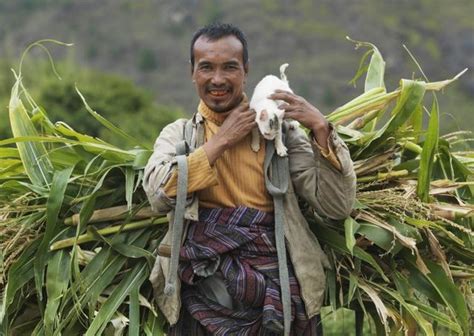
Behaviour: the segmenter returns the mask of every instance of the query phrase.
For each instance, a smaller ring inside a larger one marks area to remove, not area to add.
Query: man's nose
[[[216,70],[213,75],[211,79],[213,85],[217,85],[216,86],[225,84],[225,79],[221,71],[220,70]]]

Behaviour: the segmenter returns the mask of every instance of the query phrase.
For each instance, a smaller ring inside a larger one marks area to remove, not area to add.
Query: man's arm
[[[154,146],[154,151],[147,164],[144,173],[143,186],[153,210],[161,212],[167,212],[174,206],[175,202],[177,177],[176,152],[175,145],[184,139],[183,131],[186,120],[180,119],[164,128],[157,139]],[[218,184],[215,170],[209,164],[206,154],[201,148],[190,154],[187,159],[188,163],[188,193]]]
[[[206,153],[211,165],[229,148],[230,148],[243,139],[256,126],[255,117],[255,111],[249,109],[248,103],[242,103],[233,110],[227,117],[219,129],[219,131],[207,142],[203,146],[203,148]]]
[[[278,90],[269,97],[276,100],[283,100],[285,103],[279,107],[285,110],[285,118],[290,118],[298,121],[304,126],[311,130],[312,141],[309,140],[301,129],[289,130],[287,136],[287,143],[291,178],[297,193],[302,197],[321,215],[334,219],[341,219],[348,216],[352,208],[355,199],[356,179],[349,151],[344,142],[337,136],[336,132],[318,109],[301,97],[289,92]]]
[[[340,165],[340,170],[330,161],[322,156],[321,152],[314,141],[309,140],[303,130],[299,128],[293,130],[289,130],[287,136],[287,143],[289,159],[290,175],[296,193],[300,196],[321,215],[333,219],[342,219],[346,217],[350,214],[355,199],[356,183],[356,178],[352,162],[349,151],[346,145],[337,135],[335,130],[330,130],[328,144],[334,149],[334,153]]]
[[[244,138],[256,125],[255,120],[255,112],[248,109],[248,104],[241,104],[232,111],[221,126],[218,132],[202,146],[188,156],[188,193],[204,189],[218,184],[217,174],[213,166],[216,160],[228,149]],[[155,143],[154,152],[145,168],[145,172],[143,186],[153,209],[157,211],[167,212],[174,206],[177,187],[177,170],[174,158],[176,154],[175,144],[183,140],[183,132],[185,120],[178,120],[164,128]]]

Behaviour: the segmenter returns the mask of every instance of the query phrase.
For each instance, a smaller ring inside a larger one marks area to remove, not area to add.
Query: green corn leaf
[[[445,273],[441,266],[427,259],[426,263],[430,271],[430,272],[427,276],[433,286],[438,292],[452,312],[452,317],[456,319],[466,335],[469,333],[469,314],[463,294],[461,293],[459,289]]]
[[[362,75],[365,71],[367,72],[365,82],[364,88],[364,92],[368,92],[373,89],[380,88],[385,89],[384,79],[385,67],[385,62],[381,54],[376,46],[371,43],[352,40],[348,37],[346,38],[355,43],[356,43],[356,48],[363,46],[370,48],[363,56],[360,63],[359,68],[355,76],[351,81],[351,82],[355,83],[355,80]],[[367,122],[363,128],[364,131],[369,132],[373,131],[374,128],[381,113],[375,113],[373,119]],[[371,54],[370,60],[368,66],[363,66],[364,63],[369,54]]]
[[[131,167],[126,167],[125,170],[125,196],[128,210],[130,211],[132,207],[132,199],[134,190],[135,170]]]
[[[418,171],[417,194],[422,201],[427,202],[429,197],[429,192],[431,179],[433,168],[433,161],[435,153],[437,150],[437,146],[439,135],[439,119],[438,104],[436,96],[434,96],[426,138],[421,155],[420,166]]]
[[[404,298],[397,292],[388,288],[390,287],[380,285],[380,284],[370,281],[368,282],[380,290],[388,294],[400,304],[404,308],[405,308],[407,313],[410,314],[424,333],[425,335],[430,336],[434,336],[434,332],[431,323],[424,318],[416,306],[413,305],[406,302]]]
[[[80,294],[75,305],[76,308],[69,311],[63,319],[58,329],[61,330],[67,327],[68,325],[73,326],[75,322],[81,317],[79,313],[86,305],[95,305],[100,295],[113,281],[128,259],[117,253],[109,247],[105,247],[98,253],[84,269],[81,273],[81,277],[77,279],[77,283],[73,283],[66,294],[68,303],[72,300],[73,295],[72,288],[80,288]],[[129,239],[125,240],[127,244],[139,247],[144,247],[150,234],[145,234],[144,229],[127,235]]]
[[[136,169],[141,169],[145,168],[150,156],[152,155],[152,151],[148,150],[141,150],[133,149],[135,150],[131,150],[135,155],[135,159],[133,163],[133,168]]]
[[[337,298],[336,289],[336,274],[334,270],[330,269],[326,271],[326,273],[329,298],[329,302],[331,307],[333,311],[336,311],[337,307],[338,306],[336,296]]]
[[[419,104],[416,109],[415,111],[409,119],[407,124],[412,125],[415,136],[415,143],[418,143],[419,138],[419,134],[421,133],[423,125],[423,108],[422,104]]]
[[[376,225],[370,223],[364,222],[360,222],[360,228],[358,229],[358,233],[364,236],[368,239],[373,242],[378,246],[382,248],[387,251],[391,251],[394,255],[401,248],[400,244],[396,242],[394,235],[390,232]]]
[[[18,137],[2,140],[0,140],[0,146],[16,143],[19,144],[30,142],[39,143],[61,143],[75,145],[79,146],[92,153],[99,154],[103,157],[107,159],[120,162],[129,161],[133,162],[135,158],[132,151],[123,150],[108,144],[104,143],[99,143],[85,142],[64,138],[55,137],[49,136],[18,136]]]
[[[122,130],[100,115],[100,114],[93,110],[91,108],[82,94],[76,86],[76,91],[82,100],[87,111],[98,121],[115,135],[123,139],[132,145],[142,147],[140,148],[151,149],[142,143],[132,136],[126,133]]]
[[[8,280],[2,294],[2,301],[0,305],[0,325],[8,324],[5,320],[7,311],[14,300],[16,293],[28,282],[34,278],[34,260],[36,251],[39,245],[39,240],[35,240],[21,255],[19,259],[12,265],[8,272]]]
[[[140,330],[140,319],[139,290],[139,286],[134,286],[130,292],[129,317],[129,336],[139,336]]]
[[[163,328],[164,321],[160,321],[160,319],[154,314],[150,311],[148,311],[147,317],[143,330],[146,336],[165,336]]]
[[[347,247],[345,243],[345,238],[343,237],[335,231],[321,225],[317,225],[318,239],[327,244],[337,251],[350,254],[350,252]],[[371,255],[359,247],[354,246],[353,251],[354,256],[363,260],[373,266],[378,273],[385,281],[389,282],[389,280],[382,269]]]
[[[425,295],[431,300],[445,306],[450,312],[452,317],[461,327],[466,334],[467,335],[469,315],[465,300],[459,289],[445,273],[441,266],[429,260],[424,261],[430,272],[426,275],[422,275],[419,271],[414,259],[410,254],[404,252],[404,259],[408,262],[410,273],[409,279],[414,288]]]
[[[62,250],[55,253],[48,264],[48,267],[46,277],[46,281],[47,301],[44,318],[45,333],[51,336],[55,327],[55,322],[58,318],[58,310],[62,296],[68,286],[70,275],[69,269],[70,257],[66,251]]]
[[[137,287],[139,288],[148,276],[148,268],[146,263],[138,263],[132,270],[127,273],[125,277],[114,290],[106,301],[102,306],[84,336],[94,336],[102,333],[110,319],[118,308],[133,289]]]
[[[381,54],[375,46],[371,44],[369,45],[374,49],[372,54],[367,72],[365,83],[364,92],[366,92],[372,89],[381,87],[385,88],[384,79],[385,67],[385,63]]]
[[[349,216],[344,222],[345,233],[346,245],[351,255],[353,254],[353,249],[356,243],[355,236],[355,234],[360,226],[359,223]]]
[[[44,269],[49,257],[49,245],[57,230],[56,224],[61,206],[62,206],[65,192],[68,182],[74,167],[70,167],[63,170],[56,171],[53,177],[50,194],[47,201],[46,220],[46,226],[44,234],[36,256],[35,265],[35,283],[39,298],[42,299],[42,290],[44,278]]]
[[[26,173],[34,185],[41,186],[50,186],[53,168],[49,159],[48,154],[43,144],[32,140],[16,144]],[[15,137],[36,137],[38,133],[33,124],[20,98],[20,94],[19,90],[21,83],[21,78],[18,76],[16,82],[12,88],[11,97],[9,105],[9,114],[12,133]]]
[[[415,264],[413,264],[414,260],[406,255],[404,260],[409,262],[409,265],[406,266],[406,269],[410,272],[407,277],[409,282],[413,289],[417,291],[422,295],[426,297],[432,301],[444,305],[445,303],[443,299],[423,273],[420,272]]]
[[[347,305],[350,305],[351,302],[358,287],[357,288],[358,281],[358,277],[352,273],[350,273],[349,276],[349,285],[348,294]]]
[[[423,303],[417,300],[407,300],[407,302],[414,306],[416,306],[420,312],[433,320],[437,322],[441,325],[449,329],[458,334],[462,334],[462,330],[459,324],[453,322],[451,317],[430,306]]]
[[[405,298],[409,298],[413,296],[413,288],[408,281],[408,279],[400,272],[396,270],[395,270],[393,274],[393,280],[398,292]]]
[[[379,146],[383,145],[387,138],[399,129],[412,115],[420,104],[424,96],[425,88],[423,82],[401,79],[401,92],[397,103],[392,112],[392,116],[386,124],[376,132],[372,139],[365,144],[355,155],[358,157],[363,153],[367,155],[373,153]]]
[[[153,254],[146,250],[142,248],[132,245],[120,242],[120,236],[116,235],[111,239],[107,238],[100,233],[97,229],[92,226],[88,226],[88,231],[91,232],[96,239],[103,242],[112,248],[112,249],[125,257],[134,259],[139,258],[145,258],[151,265],[154,258]],[[122,227],[126,229],[126,225],[121,225],[119,233],[122,229]],[[150,230],[147,234],[151,234]]]
[[[5,158],[20,158],[20,156],[19,152],[17,148],[10,148],[6,147],[4,148],[0,148],[0,158],[4,159]],[[3,160],[2,161],[3,163]]]
[[[371,49],[365,52],[361,58],[358,68],[355,75],[354,76],[349,82],[349,83],[354,85],[354,88],[356,85],[356,81],[367,71],[368,67],[369,66],[365,64],[367,59],[374,51],[375,50]]]
[[[385,88],[384,80],[385,66],[385,62],[381,54],[378,49],[374,44],[367,42],[353,40],[348,37],[345,38],[356,44],[356,49],[362,46],[370,48],[363,56],[361,59],[357,73],[351,81],[353,83],[367,70],[366,80],[365,81],[364,92],[367,92],[372,89],[381,87]],[[371,53],[371,57],[368,66],[364,66],[365,61]]]

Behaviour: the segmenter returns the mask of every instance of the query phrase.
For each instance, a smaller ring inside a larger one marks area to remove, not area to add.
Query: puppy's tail
[[[281,80],[288,84],[287,76],[286,76],[285,72],[286,68],[290,65],[287,63],[280,65],[280,76]]]

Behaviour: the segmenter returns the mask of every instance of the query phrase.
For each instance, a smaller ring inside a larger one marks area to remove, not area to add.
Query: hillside
[[[245,0],[240,1],[194,0],[167,1],[149,0],[132,1],[120,0],[84,1],[62,0],[0,0],[0,57],[16,61],[27,44],[40,38],[52,38],[74,43],[76,47],[68,49],[53,47],[53,54],[58,58],[64,57],[68,62],[106,72],[116,73],[130,78],[139,85],[150,90],[159,103],[181,107],[192,112],[197,101],[189,77],[189,41],[192,34],[200,25],[216,20],[235,23],[243,28],[249,39],[251,65],[249,87],[253,87],[263,74],[277,72],[278,66],[285,61],[291,64],[287,74],[294,89],[326,113],[360,93],[361,88],[354,89],[348,83],[357,67],[362,51],[353,51],[353,44],[346,40],[345,36],[372,42],[378,46],[387,61],[387,73],[396,76],[387,78],[389,89],[394,89],[399,77],[420,77],[419,71],[401,45],[405,43],[421,62],[424,70],[430,80],[439,80],[451,77],[466,67],[474,68],[474,2],[470,0],[444,1],[440,0],[394,1],[363,0],[357,1],[335,0],[316,1],[302,0],[297,1]],[[474,99],[474,75],[472,69],[449,89],[447,97],[441,97],[442,112],[451,114],[458,120],[463,120],[462,129],[474,129],[474,118],[468,118]],[[443,115],[443,129],[459,129],[451,116]]]

